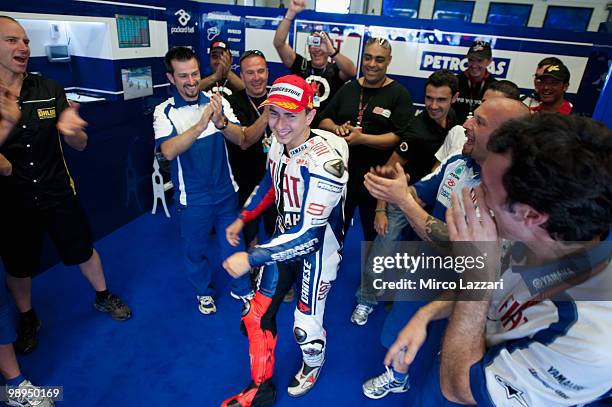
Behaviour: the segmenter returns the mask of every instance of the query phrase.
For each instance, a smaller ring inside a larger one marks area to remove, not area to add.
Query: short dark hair
[[[167,73],[174,74],[174,69],[171,62],[174,60],[179,61],[188,61],[195,57],[199,67],[199,61],[194,51],[188,47],[178,46],[170,49],[166,54],[164,58],[164,62],[166,69]]]
[[[499,91],[497,92],[503,93],[505,97],[516,100],[520,100],[520,90],[515,83],[508,80],[500,80],[489,83],[487,90]]]
[[[453,97],[458,91],[458,78],[452,71],[445,69],[434,71],[429,77],[426,82],[425,87],[429,85],[436,87],[448,86],[450,89]]]
[[[543,66],[550,65],[560,65],[564,63],[558,58],[556,57],[547,57],[543,59],[538,63],[537,68],[542,68]]]
[[[487,148],[493,153],[503,154],[509,152],[511,156],[511,164],[503,178],[503,184],[508,196],[508,204],[525,203],[550,217],[544,227],[553,239],[564,241],[588,241],[607,232],[612,221],[612,131],[603,124],[588,118],[576,116],[566,116],[555,113],[542,113],[518,120],[511,120],[500,127],[491,137]]]

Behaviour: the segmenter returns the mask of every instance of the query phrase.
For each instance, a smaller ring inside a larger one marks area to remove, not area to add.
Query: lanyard
[[[269,151],[269,147],[271,142],[271,137],[269,133],[269,128],[267,124],[264,130],[264,137],[262,137],[262,144],[264,153],[267,153]],[[261,117],[261,114],[259,110],[249,95],[245,93],[251,105],[259,117]]]
[[[364,106],[363,99],[364,90],[361,86],[360,95],[358,109],[356,125],[356,127],[362,127],[363,116],[373,96],[371,96],[365,104]]]

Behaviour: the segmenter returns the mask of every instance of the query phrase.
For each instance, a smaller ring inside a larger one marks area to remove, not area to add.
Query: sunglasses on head
[[[239,64],[240,63],[246,58],[253,56],[258,56],[264,59],[265,61],[265,56],[262,51],[256,50],[246,50],[241,56],[239,60]]]

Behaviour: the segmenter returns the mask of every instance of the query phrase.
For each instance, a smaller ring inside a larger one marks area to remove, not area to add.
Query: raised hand
[[[71,103],[70,107],[64,110],[61,114],[56,126],[57,128],[63,135],[68,137],[77,135],[87,127],[87,122],[81,118],[78,112],[80,105],[77,103]]]

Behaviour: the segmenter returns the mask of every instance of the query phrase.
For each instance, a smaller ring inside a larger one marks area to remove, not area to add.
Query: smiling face
[[[470,78],[477,82],[483,81],[485,75],[487,71],[487,68],[491,62],[491,59],[483,59],[472,56],[468,57],[468,66],[467,70]]]
[[[265,59],[257,55],[245,58],[241,63],[241,71],[240,76],[244,83],[248,95],[254,97],[261,97],[265,95],[267,90],[266,88],[268,81],[268,70]]]
[[[504,97],[499,97],[486,100],[475,110],[474,116],[468,119],[463,125],[467,139],[464,145],[462,153],[470,156],[478,163],[482,166],[488,154],[487,145],[491,134],[507,121],[524,117],[528,117],[530,114],[529,110],[522,102]]]
[[[27,67],[30,54],[29,39],[23,28],[18,23],[6,18],[0,18],[0,68],[3,74],[20,75],[26,72]]]
[[[545,76],[535,80],[535,89],[539,96],[540,100],[543,104],[554,105],[560,103],[563,99],[564,95],[568,88],[569,84],[555,78],[549,76]]]
[[[436,87],[430,84],[426,86],[425,93],[425,108],[429,116],[438,123],[442,123],[448,114],[452,103],[456,100],[456,96],[453,98],[452,92],[449,86],[444,86]]]
[[[174,70],[173,74],[167,73],[166,75],[170,82],[176,86],[177,90],[183,99],[187,101],[193,101],[198,99],[199,94],[199,90],[198,90],[201,78],[200,74],[199,65],[195,58],[184,61],[172,60],[171,63]]]
[[[374,43],[367,46],[364,50],[362,69],[365,84],[372,85],[378,85],[384,82],[389,64],[391,63],[391,50],[383,47],[377,43]]]
[[[310,55],[311,62],[313,67],[318,69],[324,67],[328,62],[328,54],[319,46],[308,46],[308,50]],[[319,33],[316,32],[311,35],[321,38],[321,42],[324,40]]]
[[[297,113],[291,112],[275,105],[271,104],[269,108],[269,126],[274,133],[278,142],[284,145],[289,149],[295,148],[304,142],[308,138],[310,131],[309,126],[317,112],[313,109],[307,114],[305,109]]]

